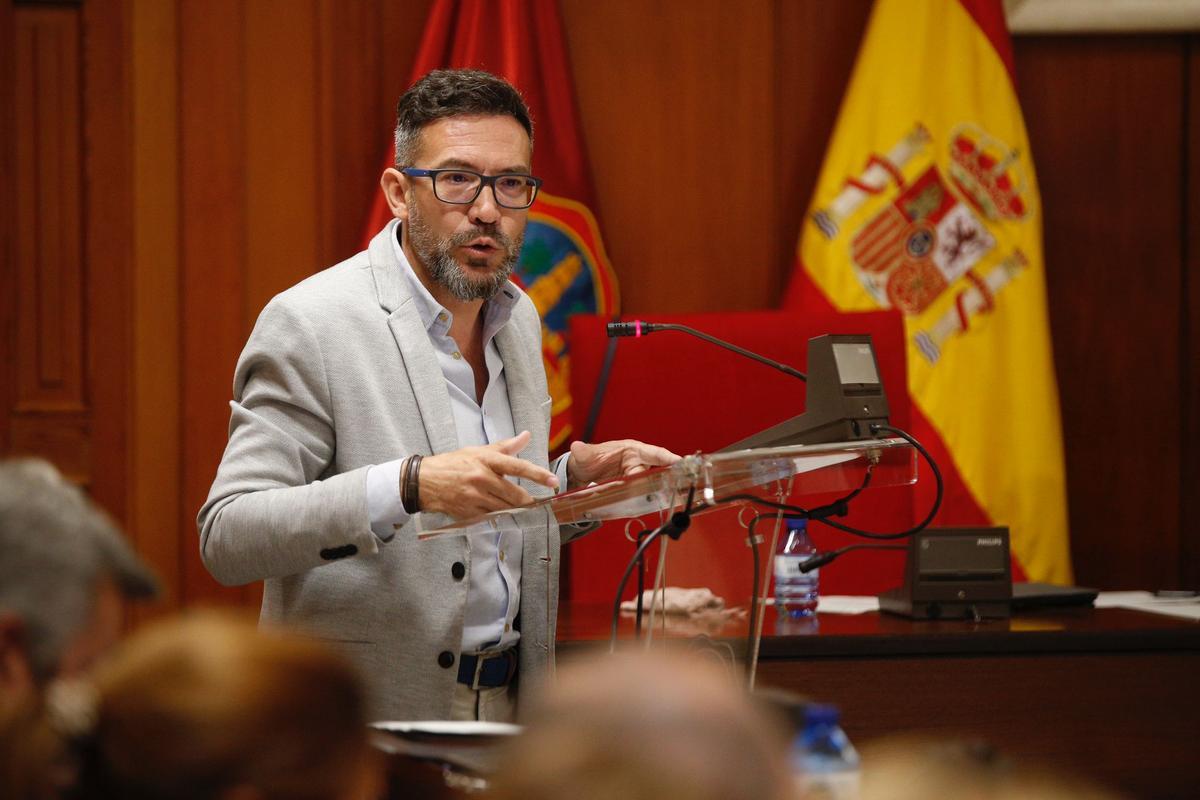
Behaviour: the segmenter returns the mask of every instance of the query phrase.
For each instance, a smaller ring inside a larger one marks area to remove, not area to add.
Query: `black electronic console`
[[[1009,532],[1006,527],[925,529],[910,538],[903,586],[879,594],[880,609],[884,612],[922,620],[1008,618],[1011,612],[1012,589]]]
[[[876,438],[870,429],[872,424],[888,425],[889,410],[870,335],[827,334],[809,339],[808,347],[807,393],[804,413],[723,448],[721,452],[799,444],[811,444]]]

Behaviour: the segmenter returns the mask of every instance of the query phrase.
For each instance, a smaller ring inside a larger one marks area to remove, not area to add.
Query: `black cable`
[[[651,544],[664,534],[677,538],[690,525],[690,515],[686,512],[676,512],[670,520],[650,533],[638,546],[633,556],[628,563],[618,586],[613,606],[610,639],[610,650],[615,650],[617,638],[621,599],[626,585],[633,570],[638,561]]]
[[[621,598],[632,570],[643,557],[646,550],[652,542],[664,534],[677,541],[690,525],[691,513],[695,497],[695,484],[689,488],[684,510],[673,514],[668,521],[647,536],[638,546],[625,571],[619,584],[614,602],[610,641],[610,651],[615,649],[617,637]],[[639,592],[639,604],[641,600],[641,592]],[[665,596],[664,598],[664,614],[665,612]]]
[[[593,437],[611,373],[616,353],[617,339],[611,337],[607,344],[606,350],[591,403],[582,433],[581,441],[591,442]],[[614,322],[620,316],[614,316]]]
[[[749,627],[747,639],[747,658],[750,658],[759,610],[761,560],[758,548],[758,540],[754,531],[755,522],[763,515],[756,515],[747,527],[748,542],[751,548],[753,569],[752,580],[752,591],[750,608]]]
[[[638,573],[636,607],[635,620],[635,638],[640,640],[643,610],[643,602],[645,575],[645,561],[644,554],[637,559],[637,567]],[[644,529],[637,534],[637,543],[640,544],[644,536],[648,535],[648,530]]]
[[[936,481],[936,492],[934,501],[929,512],[921,522],[909,529],[892,533],[883,533],[866,531],[836,522],[824,516],[810,516],[811,512],[803,507],[772,501],[750,494],[736,494],[714,500],[713,506],[732,502],[745,501],[785,512],[785,517],[792,516],[808,519],[813,519],[826,525],[853,535],[872,540],[894,540],[908,537],[925,529],[931,522],[940,508],[944,493],[944,484],[943,477],[936,463],[925,448],[910,434],[894,427],[878,424],[871,424],[871,432],[889,431],[903,438],[916,449],[929,465]],[[853,492],[846,497],[852,497],[858,492]]]
[[[826,565],[847,552],[864,549],[877,550],[890,550],[905,551],[909,548],[905,545],[865,544],[860,543],[846,546],[833,551],[828,551],[812,556],[799,564],[799,571],[805,574]]]

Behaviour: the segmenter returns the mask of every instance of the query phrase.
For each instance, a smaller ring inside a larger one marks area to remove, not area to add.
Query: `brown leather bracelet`
[[[419,512],[419,468],[422,457],[418,454],[413,454],[406,459],[402,465],[400,487],[401,502],[404,509],[410,515]]]
[[[411,466],[411,471],[409,483],[412,513],[416,513],[420,511],[419,481],[419,474],[423,456],[416,453],[413,457],[414,460]]]

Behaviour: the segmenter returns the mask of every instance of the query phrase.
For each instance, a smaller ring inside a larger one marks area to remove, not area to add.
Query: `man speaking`
[[[265,306],[236,367],[228,446],[198,521],[202,559],[212,574],[225,585],[265,580],[262,620],[297,625],[339,644],[359,665],[372,687],[374,717],[396,719],[514,719],[518,684],[528,687],[544,673],[553,648],[559,536],[505,533],[417,542],[416,514],[429,525],[523,504],[560,489],[672,463],[679,457],[664,449],[629,440],[591,445],[577,442],[551,467],[547,462],[550,403],[541,358],[541,324],[531,300],[508,279],[520,252],[528,211],[542,182],[532,174],[533,125],[525,102],[510,84],[488,73],[466,70],[430,72],[399,100],[395,133],[396,167],[385,170],[380,181],[394,218],[359,254],[284,291]]]

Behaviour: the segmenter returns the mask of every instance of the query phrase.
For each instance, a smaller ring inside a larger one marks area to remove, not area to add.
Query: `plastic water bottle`
[[[817,612],[819,568],[807,573],[800,572],[800,564],[818,553],[807,534],[807,519],[787,519],[787,525],[774,558],[775,604],[778,615],[794,618],[812,616]]]
[[[794,742],[792,752],[792,761],[803,796],[808,800],[846,800],[857,797],[859,789],[859,755],[840,726],[840,712],[832,705],[808,704],[804,711],[804,724]]]

